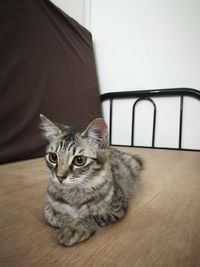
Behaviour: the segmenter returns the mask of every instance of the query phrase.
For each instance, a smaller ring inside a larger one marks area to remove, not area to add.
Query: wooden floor
[[[45,224],[42,216],[48,175],[43,159],[38,159],[4,165],[0,165],[0,266],[26,267],[33,266],[76,266],[86,266],[155,267],[200,267],[200,152],[186,152],[162,150],[134,149],[122,148],[132,153],[140,155],[145,161],[145,169],[142,174],[142,179],[140,188],[131,203],[126,218],[119,223],[105,228],[101,230],[89,240],[73,247],[69,248],[62,247],[57,243],[56,236],[57,231]]]

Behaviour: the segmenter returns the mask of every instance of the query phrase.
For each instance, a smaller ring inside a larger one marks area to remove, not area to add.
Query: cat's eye
[[[84,166],[85,165],[87,161],[87,157],[83,156],[76,156],[75,158],[74,156],[73,164],[79,167],[82,166]]]
[[[57,156],[56,153],[51,152],[48,154],[49,160],[49,161],[55,164],[56,162],[57,164],[58,158]]]

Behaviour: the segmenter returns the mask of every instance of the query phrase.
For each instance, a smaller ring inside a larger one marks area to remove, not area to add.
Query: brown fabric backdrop
[[[4,162],[36,157],[43,154],[46,141],[42,136],[39,127],[39,113],[43,113],[52,119],[61,123],[78,126],[86,126],[93,118],[101,116],[101,108],[91,34],[77,22],[62,12],[50,2],[46,0],[0,0],[0,7],[0,121],[0,163]]]

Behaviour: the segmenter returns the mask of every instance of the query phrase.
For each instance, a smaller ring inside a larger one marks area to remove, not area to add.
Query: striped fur
[[[46,159],[47,165],[51,173],[48,186],[46,204],[44,210],[44,215],[47,221],[50,225],[61,229],[58,238],[59,242],[67,247],[88,239],[100,228],[104,226],[118,221],[123,218],[127,211],[129,197],[133,195],[139,172],[142,166],[141,162],[138,158],[111,148],[107,144],[107,129],[102,119],[98,119],[98,123],[92,123],[94,124],[84,131],[75,131],[72,127],[62,126],[61,132],[48,128],[53,127],[59,128],[56,124],[47,125],[50,121],[43,116],[42,120],[44,126],[44,130],[59,134],[49,138],[49,143],[46,152]],[[73,159],[78,156],[84,156],[87,160],[84,166],[76,166]],[[54,153],[57,157],[57,163],[51,163],[49,153]],[[44,134],[49,137],[49,133]]]

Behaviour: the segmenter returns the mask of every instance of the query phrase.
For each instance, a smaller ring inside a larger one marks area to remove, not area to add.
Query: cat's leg
[[[71,246],[77,243],[79,243],[90,238],[93,234],[94,235],[97,228],[97,226],[92,216],[91,216],[86,217],[86,218],[78,220],[74,220],[70,222],[66,223],[67,224],[63,227],[58,235],[58,240],[60,244],[67,246]]]
[[[90,238],[91,236],[95,234],[96,230],[97,230],[102,227],[109,224],[115,223],[124,217],[126,213],[127,209],[127,207],[117,205],[119,206],[114,206],[110,209],[108,213],[95,215],[96,216],[87,216],[86,218],[78,220],[74,220],[65,224],[58,235],[58,240],[60,244],[67,246],[71,246],[77,243],[79,243]]]
[[[109,206],[108,213],[107,212],[108,221],[109,225],[111,223],[114,223],[120,220],[126,215],[128,207],[128,200],[125,196],[125,195],[119,186],[116,186],[115,188],[115,192],[112,200]]]
[[[115,188],[115,193],[112,200],[109,204],[107,209],[104,214],[100,214],[90,215],[82,219],[67,221],[65,221],[65,225],[62,228],[58,236],[58,241],[62,244],[66,246],[70,246],[88,239],[100,228],[106,225],[114,223],[118,221],[124,217],[127,211],[128,202],[124,195],[122,190],[118,187]]]
[[[65,220],[63,216],[61,216],[61,214],[57,212],[47,203],[44,209],[44,216],[48,224],[49,224],[53,227],[57,228],[61,228],[63,225]]]
[[[62,228],[59,234],[58,235],[58,240],[60,244],[67,246],[71,246],[77,243],[79,243],[90,238],[91,236],[95,234],[96,230],[106,225],[114,223],[118,221],[122,218],[123,218],[126,213],[126,209],[122,209],[120,210],[113,210],[106,214],[101,215],[99,214],[95,216],[89,216],[83,219],[66,223]]]

